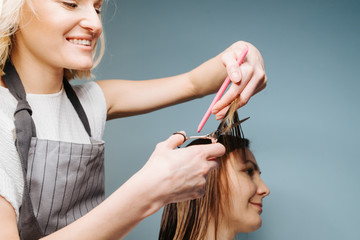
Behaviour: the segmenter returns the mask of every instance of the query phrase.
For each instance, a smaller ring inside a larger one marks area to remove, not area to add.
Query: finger
[[[178,134],[184,137],[183,138],[184,140],[183,141],[184,143],[187,139],[187,137],[185,133],[186,132],[181,131],[179,132],[172,133],[174,134],[172,135]]]
[[[267,77],[265,73],[264,69],[259,69],[261,70],[256,71],[256,73],[254,73],[254,77],[252,77],[256,80],[253,82],[257,82],[256,88],[255,89],[252,95],[252,96],[261,91],[266,87],[267,83]],[[252,79],[251,81],[253,81]]]
[[[215,169],[219,166],[220,162],[219,158],[215,158],[213,159],[209,159],[208,161],[209,169],[211,170]]]
[[[242,74],[242,80],[240,84],[239,83],[238,93],[236,94],[240,95],[241,93],[252,78],[254,74],[254,69],[251,65],[247,64],[243,64],[240,69]]]
[[[240,69],[241,69],[242,75],[242,79],[240,83],[238,84],[232,84],[228,91],[225,94],[214,106],[212,112],[212,113],[217,115],[216,118],[218,120],[222,114],[218,114],[220,111],[225,112],[221,109],[226,106],[230,105],[232,101],[234,101],[237,97],[241,96],[240,95],[246,87],[249,82],[254,82],[252,83],[256,84],[260,81],[256,79],[253,79],[254,71],[253,67],[251,65],[247,64],[243,64]],[[246,102],[240,106],[245,105],[252,95],[248,96],[247,95]]]
[[[253,79],[249,81],[249,82],[241,93],[239,99],[239,104],[238,108],[243,106],[247,104],[247,103],[253,95],[255,95],[259,85],[259,80],[255,79],[253,81]],[[262,84],[260,83],[261,85],[259,86],[262,86]]]
[[[243,79],[239,86],[238,91],[238,95],[239,103],[237,107],[238,108],[239,108],[247,104],[247,103],[254,94],[256,88],[259,82],[259,80],[253,77],[254,73],[253,69],[250,65],[246,65],[241,69],[243,73]]]
[[[203,197],[205,193],[205,187],[200,187],[202,188],[198,188],[196,191],[196,193],[194,197],[195,199]]]
[[[187,148],[196,148],[202,152],[207,160],[210,159],[218,158],[224,155],[225,153],[225,148],[222,144],[218,143],[216,143],[212,144],[194,145]]]
[[[241,74],[238,62],[236,61],[237,57],[237,55],[235,51],[230,51],[223,54],[222,57],[223,64],[225,65],[228,75],[232,81],[236,83],[240,81],[241,81]]]
[[[266,84],[261,84],[259,87],[258,85],[255,91],[254,95],[258,93],[263,90],[266,86]]]
[[[220,111],[227,106],[231,104],[231,103],[235,98],[239,96],[240,89],[240,85],[233,83],[232,83],[229,89],[220,100],[216,103],[212,109],[212,113],[215,114],[216,114]]]
[[[163,142],[165,146],[165,147],[169,148],[174,149],[179,146],[181,146],[186,140],[186,133],[183,131],[178,131],[180,132],[176,132],[172,135],[165,141]]]
[[[215,115],[217,121],[218,120],[223,119],[230,106],[228,106],[224,108]]]
[[[263,88],[264,90],[267,84],[267,79],[268,81],[266,74],[264,74],[263,77],[264,79],[261,84],[259,84],[255,90],[255,91],[254,95],[263,90]]]

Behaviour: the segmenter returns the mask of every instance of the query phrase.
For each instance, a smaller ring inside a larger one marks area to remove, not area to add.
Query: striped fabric
[[[28,159],[27,168],[27,179],[35,217],[37,218],[42,232],[47,235],[71,223],[84,215],[104,200],[104,142],[94,142],[91,144],[81,144],[55,141],[32,138]]]

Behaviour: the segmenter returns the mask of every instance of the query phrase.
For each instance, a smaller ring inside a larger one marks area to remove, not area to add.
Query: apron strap
[[[21,161],[24,183],[23,197],[22,202],[18,225],[30,230],[25,233],[22,232],[19,226],[19,232],[21,239],[35,240],[43,237],[37,220],[33,212],[33,207],[31,203],[28,186],[26,179],[28,156],[31,140],[31,138],[36,136],[36,132],[35,125],[31,116],[32,112],[31,108],[26,99],[26,93],[19,77],[10,59],[6,64],[4,68],[5,75],[2,77],[5,83],[10,92],[18,101],[18,103],[14,115],[15,120],[14,121],[16,132],[16,137],[15,144]],[[27,234],[24,237],[23,234]]]
[[[16,138],[15,143],[20,156],[22,160],[24,160],[26,171],[27,165],[27,160],[31,139],[32,137],[36,137],[36,130],[34,122],[31,116],[32,114],[32,110],[26,99],[26,95],[25,91],[18,74],[15,69],[10,59],[6,64],[4,68],[4,72],[7,73],[2,77],[7,87],[10,92],[18,101],[16,109],[14,115],[14,120],[16,132]]]
[[[90,138],[91,136],[91,131],[87,116],[75,92],[71,86],[67,79],[63,78],[63,83],[66,94],[76,111],[79,117],[83,124],[83,125],[89,136]]]

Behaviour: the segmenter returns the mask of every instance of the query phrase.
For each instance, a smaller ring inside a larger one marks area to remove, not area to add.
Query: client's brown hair
[[[239,121],[236,108],[231,108],[224,120],[219,124],[225,124],[225,126],[230,128],[228,133],[220,137],[218,141],[224,145],[226,149],[226,153],[220,159],[218,168],[209,172],[206,183],[204,196],[198,199],[190,200],[166,205],[163,212],[159,236],[159,240],[179,239],[196,240],[204,239],[207,231],[208,224],[211,218],[215,221],[215,237],[217,234],[217,228],[219,219],[219,215],[222,211],[221,206],[229,206],[225,203],[229,198],[228,185],[226,164],[229,154],[236,150],[241,150],[245,157],[245,148],[249,148],[249,140],[245,139],[240,125],[230,129],[232,123]],[[187,146],[202,144],[210,144],[212,140],[206,139],[197,139]]]

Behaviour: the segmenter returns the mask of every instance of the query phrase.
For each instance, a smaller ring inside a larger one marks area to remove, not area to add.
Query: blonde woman
[[[261,226],[262,222],[260,215],[262,212],[263,200],[270,192],[260,177],[260,170],[257,162],[249,147],[249,141],[242,136],[242,131],[240,125],[232,129],[228,135],[221,136],[219,140],[226,148],[226,153],[220,159],[219,167],[209,172],[206,183],[204,196],[200,198],[166,205],[163,212],[159,240],[168,240],[173,239],[180,240],[231,240],[235,238],[236,234],[252,232],[256,230]],[[198,139],[192,142],[188,147],[192,147],[202,144],[210,144],[211,140]],[[233,123],[239,121],[235,112]]]
[[[216,161],[208,161],[225,153],[222,144],[205,145],[190,149],[173,150],[184,141],[180,135],[174,135],[157,146],[145,166],[109,197],[104,200],[104,144],[102,137],[106,120],[145,113],[210,94],[218,89],[226,75],[230,74],[235,83],[227,95],[215,107],[213,112],[221,119],[230,102],[238,96],[242,101],[239,107],[247,102],[251,96],[265,87],[266,81],[262,57],[255,47],[248,43],[242,42],[235,43],[222,53],[187,73],[167,78],[142,81],[116,80],[93,81],[73,87],[69,82],[73,78],[91,78],[91,71],[100,60],[103,50],[101,12],[103,0],[0,0],[0,102],[0,239],[118,239],[123,237],[142,220],[157,211],[167,203],[200,197],[205,177],[209,170],[217,167]],[[237,66],[236,59],[246,43],[250,50],[242,67]],[[178,165],[186,167],[179,172]],[[186,184],[178,179],[187,179]],[[99,43],[100,50],[95,50]]]

